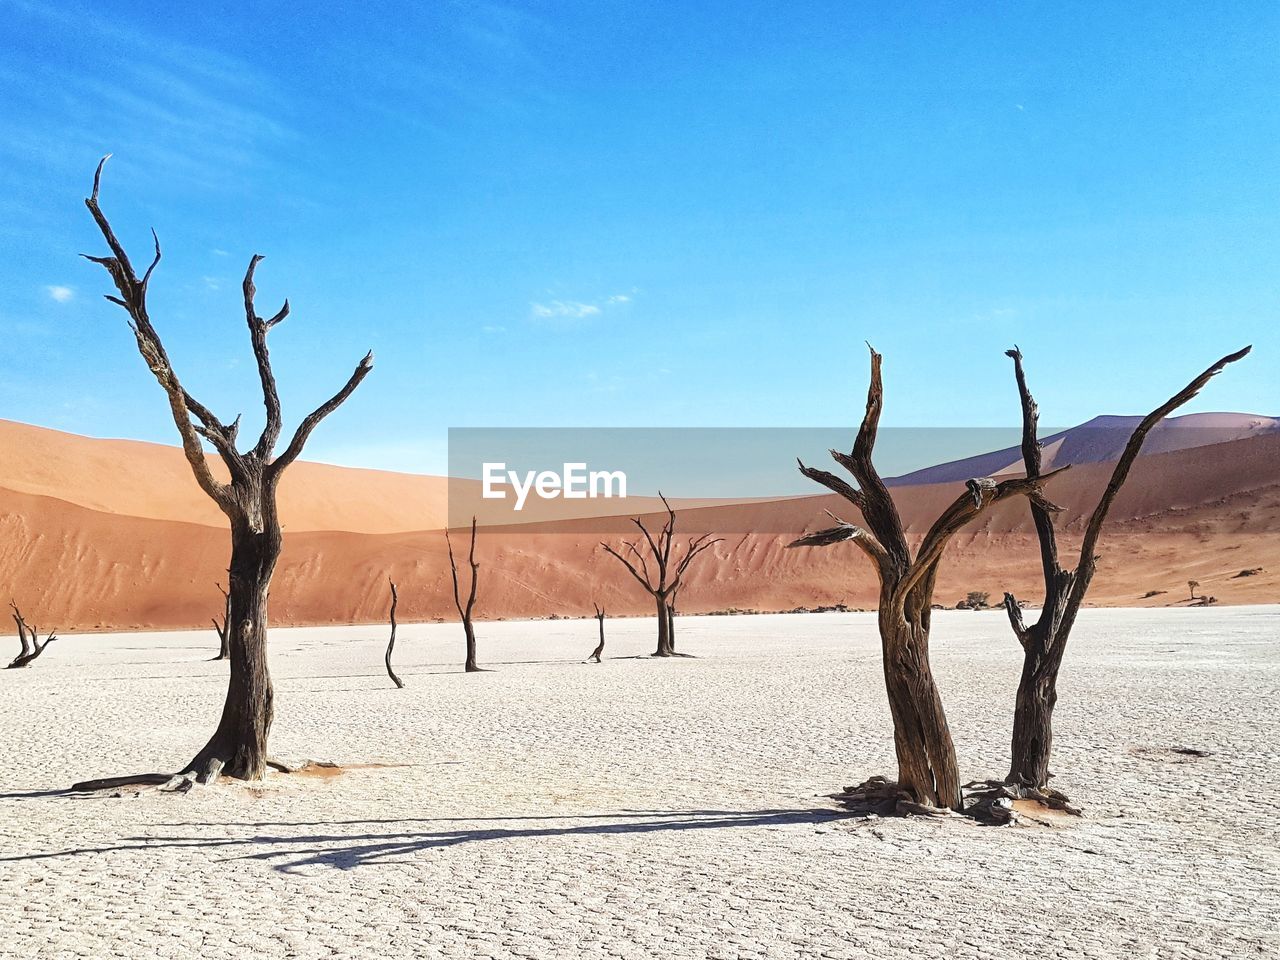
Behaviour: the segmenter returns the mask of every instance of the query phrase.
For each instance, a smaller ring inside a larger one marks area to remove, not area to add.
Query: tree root
[[[1015,801],[1024,800],[1033,801],[1047,808],[1078,817],[1083,815],[1082,811],[1070,803],[1066,795],[1052,788],[1036,788],[1018,782],[986,780],[969,783],[962,787],[964,814],[986,825],[1003,825],[1015,823],[1022,817],[1044,824],[1049,822],[1015,810]]]
[[[916,802],[897,783],[881,776],[874,776],[856,786],[851,786],[835,796],[852,812],[861,816],[948,816],[954,811]]]
[[[69,788],[69,792],[95,792],[137,786],[155,786],[158,792],[186,793],[196,784],[207,785],[215,782],[221,774],[226,762],[219,758],[211,758],[199,769],[191,769],[178,773],[145,773],[88,780],[75,783]]]
[[[1082,812],[1071,804],[1065,794],[1051,788],[1040,789],[1017,783],[987,780],[968,783],[962,789],[963,815],[985,825],[1003,825],[1015,823],[1023,818],[1047,825],[1052,824],[1015,808],[1015,801],[1024,800],[1037,802],[1047,808],[1074,816],[1083,816]],[[856,786],[848,787],[834,797],[853,813],[862,817],[925,816],[935,817],[953,815],[955,811],[916,802],[895,782],[881,776],[875,776]]]

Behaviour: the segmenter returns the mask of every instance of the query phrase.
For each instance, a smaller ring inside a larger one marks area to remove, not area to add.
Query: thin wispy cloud
[[[75,293],[74,289],[70,287],[62,285],[47,285],[44,289],[48,296],[57,303],[66,303],[74,299]]]
[[[535,321],[553,324],[564,324],[590,320],[601,317],[608,311],[623,307],[631,303],[633,299],[630,294],[615,294],[596,301],[585,301],[556,299],[543,302],[533,302],[530,306],[530,315]]]
[[[541,319],[565,318],[580,319],[601,315],[601,307],[594,304],[575,301],[553,300],[547,303],[531,303],[531,314],[534,318]]]

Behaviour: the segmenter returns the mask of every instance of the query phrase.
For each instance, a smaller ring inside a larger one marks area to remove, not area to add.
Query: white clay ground
[[[55,792],[81,778],[181,767],[211,732],[224,692],[226,664],[204,662],[217,648],[212,632],[62,637],[30,669],[0,672],[0,954],[7,957],[983,957],[1248,957],[1280,954],[1280,607],[1211,610],[1090,610],[1081,615],[1062,676],[1054,783],[1087,809],[1087,818],[1059,827],[982,828],[955,820],[849,820],[825,794],[894,767],[873,614],[681,618],[678,645],[699,659],[651,660],[653,620],[610,620],[605,664],[581,663],[596,641],[594,620],[479,624],[483,674],[462,675],[459,625],[402,626],[396,662],[408,688],[396,691],[381,669],[385,627],[273,630],[270,642],[278,705],[272,752],[354,766],[338,776],[273,776],[259,788],[224,782],[183,795],[74,796]],[[940,612],[934,622],[934,659],[966,780],[1003,774],[1020,653],[1001,613]],[[1201,759],[1170,751],[1182,746],[1210,752]]]

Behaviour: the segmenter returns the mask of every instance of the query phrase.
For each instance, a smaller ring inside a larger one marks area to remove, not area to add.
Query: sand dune
[[[7,444],[0,481],[0,583],[39,624],[67,629],[142,629],[204,626],[221,607],[214,583],[224,578],[229,536],[191,479],[177,449],[119,441],[92,441],[4,423],[0,443]],[[1271,602],[1280,595],[1280,433],[1141,458],[1112,515],[1092,602],[1165,606],[1184,601],[1189,578],[1225,603]],[[453,616],[443,535],[444,480],[299,463],[285,492],[286,547],[273,587],[272,614],[278,624],[373,622],[385,617],[388,575],[401,585],[403,616],[412,620]],[[875,578],[850,544],[822,550],[785,550],[790,538],[825,521],[824,508],[850,513],[832,496],[681,509],[681,531],[716,531],[727,538],[693,572],[680,604],[688,612],[743,608],[774,610],[837,603],[866,608],[875,605]],[[597,542],[631,535],[626,517],[491,528],[481,534],[482,587],[477,612],[483,618],[581,616],[599,599],[616,614],[649,614],[648,600]],[[1037,554],[1023,504],[1003,504],[957,539],[940,574],[937,600],[951,605],[969,590],[1012,591],[1032,602],[1039,596]],[[1051,496],[1064,508],[1058,522],[1069,552],[1111,470],[1108,464],[1084,464],[1055,479]],[[961,487],[948,482],[894,489],[909,533],[917,538]],[[1239,571],[1259,567],[1262,574],[1237,578]]]
[[[101,440],[0,420],[0,488],[10,491],[52,497],[90,510],[139,518],[197,523],[222,527],[226,519],[194,482],[185,458],[177,447],[127,440]],[[447,478],[298,462],[285,475],[280,487],[281,515],[288,530],[333,530],[379,533],[438,528],[445,523]],[[225,479],[226,473],[217,457],[208,458],[216,475]]]
[[[1260,415],[1231,413],[1200,413],[1167,418],[1154,427],[1143,446],[1144,456],[1218,444],[1280,432],[1280,419]],[[1076,427],[1044,436],[1042,441],[1045,470],[1070,464],[1110,462],[1118,459],[1142,416],[1100,416]],[[933,466],[891,479],[890,486],[960,481],[975,476],[994,476],[1022,471],[1021,449],[1013,447]]]

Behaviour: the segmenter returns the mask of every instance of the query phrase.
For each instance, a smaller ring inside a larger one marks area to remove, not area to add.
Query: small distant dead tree
[[[479,564],[475,561],[475,552],[477,525],[476,517],[473,516],[468,561],[470,569],[470,586],[467,598],[464,605],[461,595],[458,572],[448,528],[446,525],[445,533],[451,568],[454,598],[464,629],[466,644],[465,672],[481,672],[476,656],[476,640],[472,616],[476,600]]]
[[[230,635],[228,627],[231,621],[231,604],[229,592],[218,583],[217,587],[224,597],[224,613],[221,625],[215,617],[211,620],[220,641],[219,652],[211,661],[219,661],[228,659],[230,655],[229,639]]]
[[[1197,600],[1196,591],[1200,585],[1199,581],[1192,579],[1188,581],[1188,585],[1190,593],[1190,600],[1193,601]]]
[[[932,601],[938,568],[948,543],[961,529],[995,503],[1018,494],[1042,500],[1042,486],[1051,476],[996,481],[988,478],[967,480],[967,489],[933,522],[912,559],[899,513],[872,460],[882,406],[881,356],[872,348],[870,381],[865,414],[850,454],[832,450],[830,455],[856,479],[858,488],[834,474],[799,463],[801,473],[848,500],[861,512],[866,528],[832,517],[838,525],[797,538],[790,547],[825,546],[850,540],[872,561],[880,582],[878,617],[884,675],[893,724],[898,770],[896,783],[877,776],[849,792],[850,801],[884,810],[962,809],[961,787],[954,746],[929,659]]]
[[[8,664],[7,669],[13,669],[26,667],[41,655],[50,643],[57,639],[56,630],[49,633],[43,644],[39,641],[37,628],[27,624],[15,602],[11,602],[12,616],[17,627],[21,646],[20,653]]]
[[[396,615],[398,596],[396,584],[389,579],[391,602],[389,615],[390,623],[390,635],[385,655],[385,664],[388,675],[397,688],[403,689],[404,684],[394,671],[392,667],[392,656],[395,644],[397,626]]]
[[[283,541],[277,506],[277,488],[286,469],[297,460],[314,429],[352,394],[373,368],[372,352],[360,361],[341,389],[302,420],[283,453],[274,454],[282,428],[281,404],[267,345],[268,333],[290,314],[288,301],[268,320],[256,315],[254,273],[263,257],[252,255],[242,286],[245,316],[265,406],[265,427],[253,447],[244,451],[237,446],[240,417],[226,424],[183,387],[148,313],[148,285],[161,258],[160,244],[153,230],[154,256],[140,278],[98,203],[101,175],[108,156],[99,163],[86,205],[109,248],[110,256],[85,256],[106,269],[119,293],[106,298],[126,310],[139,352],[164,392],[189,465],[199,486],[228,517],[231,533],[228,624],[229,680],[220,722],[208,741],[172,780],[187,784],[213,781],[220,773],[242,780],[261,780],[268,765],[267,740],[273,717],[274,694],[267,663],[268,593]],[[73,788],[86,790],[164,781],[166,774],[147,774],[85,781]],[[201,444],[203,438],[217,451],[230,477],[225,484],[214,476]]]
[[[636,564],[606,542],[600,544],[603,549],[622,563],[636,580],[655,600],[658,635],[656,657],[687,656],[676,652],[674,641],[674,598],[683,585],[685,573],[695,558],[721,540],[706,534],[690,539],[682,556],[673,560],[672,555],[675,540],[676,514],[664,497],[659,493],[668,517],[655,538],[640,518],[631,518],[643,535],[643,546],[637,541],[624,542],[623,551],[635,558]]]
[[[1150,431],[1170,413],[1190,400],[1215,376],[1229,364],[1244,358],[1251,351],[1248,347],[1220,359],[1148,415],[1139,423],[1114,467],[1107,486],[1087,522],[1076,568],[1067,571],[1060,563],[1050,504],[1032,497],[1030,507],[1039,541],[1046,596],[1038,620],[1029,626],[1024,623],[1021,606],[1012,593],[1004,593],[1004,604],[1013,630],[1024,651],[1024,662],[1016,699],[1012,740],[1012,761],[1006,783],[1061,799],[1061,794],[1048,790],[1049,765],[1052,743],[1052,717],[1057,698],[1056,683],[1072,627],[1096,571],[1098,541],[1108,513]],[[1020,350],[1016,347],[1006,353],[1012,359],[1022,407],[1023,432],[1021,448],[1028,479],[1041,477],[1042,451],[1037,437],[1038,407],[1027,386]],[[1191,580],[1192,594],[1198,584]]]
[[[605,609],[597,604],[592,603],[595,609],[595,616],[598,621],[599,631],[599,642],[590,655],[588,659],[598,663],[602,663],[602,656],[605,646]]]

